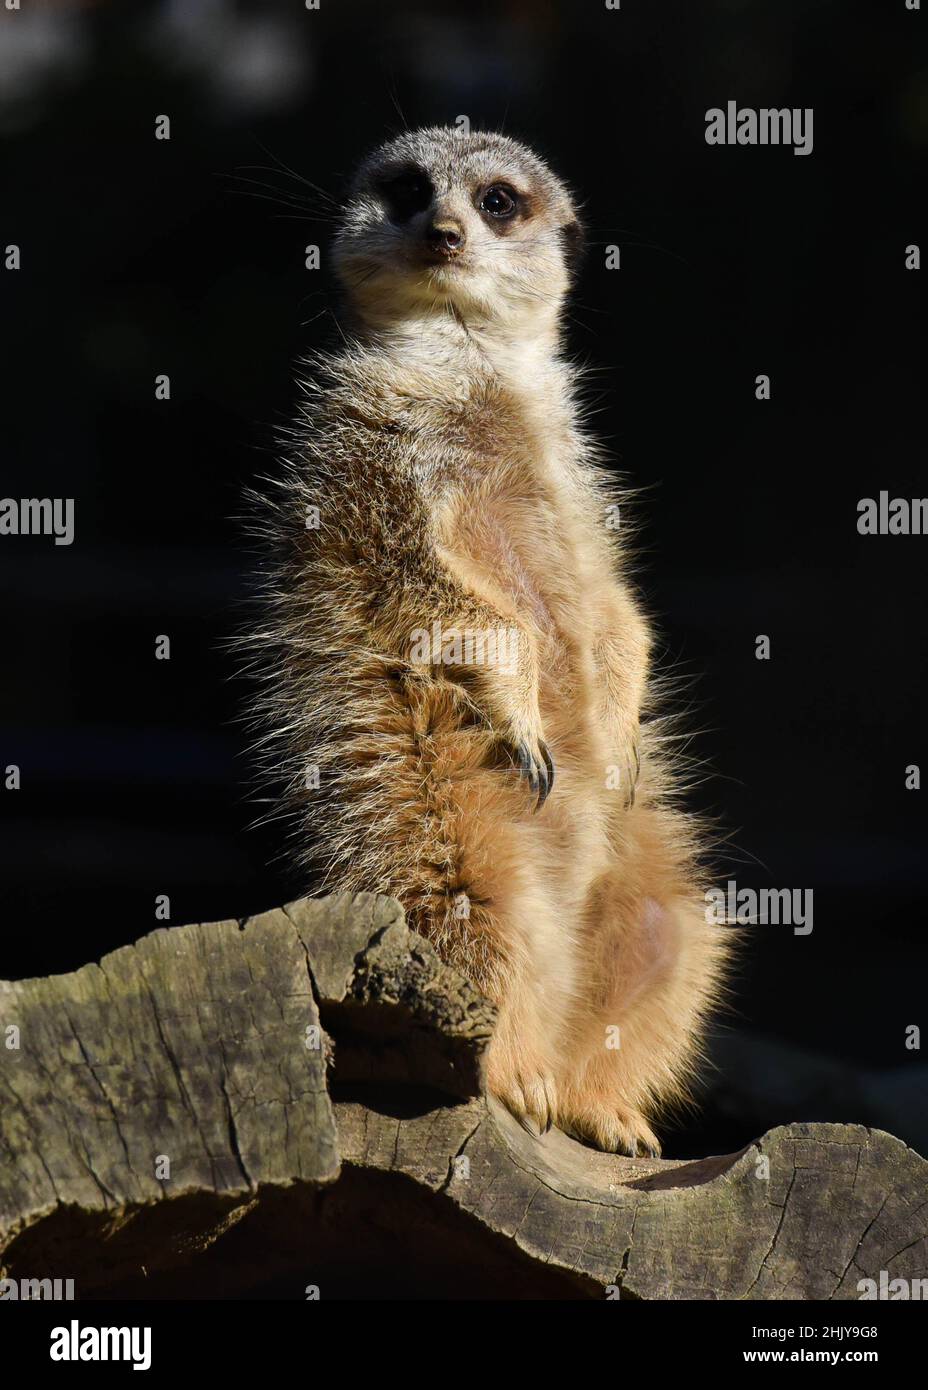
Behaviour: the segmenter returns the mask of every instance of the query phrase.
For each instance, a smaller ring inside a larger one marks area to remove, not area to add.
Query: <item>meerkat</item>
[[[609,1151],[660,1153],[651,1123],[660,1105],[685,1095],[708,1013],[718,1000],[727,950],[721,928],[708,920],[698,866],[699,832],[673,801],[674,778],[653,720],[650,673],[651,628],[629,583],[615,510],[622,498],[580,420],[576,371],[560,352],[561,315],[582,233],[574,198],[537,155],[510,137],[437,128],[401,134],[363,161],[350,186],[334,245],[334,262],[344,298],[339,349],[309,363],[301,412],[264,514],[276,557],[267,574],[264,620],[254,638],[266,676],[261,705],[271,760],[285,782],[299,858],[323,888],[390,894],[404,906],[409,923],[498,1006],[498,1020],[486,1057],[486,1086],[538,1134],[552,1125]]]

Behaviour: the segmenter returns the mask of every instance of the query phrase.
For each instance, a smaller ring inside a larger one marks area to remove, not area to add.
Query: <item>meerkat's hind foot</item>
[[[491,1083],[491,1089],[523,1127],[534,1137],[539,1137],[550,1129],[557,1116],[557,1096],[553,1080],[544,1074],[527,1075],[521,1073],[504,1082]]]
[[[592,1103],[574,1112],[568,1120],[560,1123],[565,1132],[582,1142],[589,1143],[606,1152],[618,1153],[633,1157],[643,1156],[657,1159],[661,1154],[661,1144],[642,1114],[635,1111],[615,1108],[601,1103]]]

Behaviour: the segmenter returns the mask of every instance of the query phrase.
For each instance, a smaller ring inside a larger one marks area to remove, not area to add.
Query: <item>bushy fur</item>
[[[578,422],[575,370],[558,355],[559,320],[578,223],[572,197],[535,155],[508,138],[433,130],[404,135],[366,160],[355,180],[337,240],[337,264],[347,298],[344,347],[309,364],[301,417],[288,443],[288,461],[262,511],[275,556],[266,573],[265,623],[248,638],[266,678],[261,712],[269,764],[285,780],[299,857],[320,888],[379,891],[399,898],[412,924],[499,1005],[499,1023],[487,1058],[488,1085],[522,1118],[542,1128],[553,1122],[606,1148],[659,1151],[648,1118],[660,1102],[682,1095],[705,1017],[719,995],[726,929],[706,922],[693,822],[673,804],[673,781],[651,705],[648,624],[625,576],[625,557],[608,508],[624,502]],[[411,636],[438,621],[443,631],[513,630],[518,636],[518,669],[415,656]],[[390,205],[390,179],[409,168],[424,173],[429,204],[399,220]],[[501,227],[481,207],[482,190],[500,180],[518,194],[518,214]],[[424,253],[426,232],[437,225],[458,228],[461,243],[451,254]],[[306,769],[319,768],[319,790],[306,789]],[[542,797],[552,761],[556,777],[546,801]]]

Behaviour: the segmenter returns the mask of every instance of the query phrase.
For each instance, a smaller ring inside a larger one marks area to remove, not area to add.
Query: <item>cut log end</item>
[[[75,1298],[283,1297],[411,1298],[858,1299],[862,1280],[928,1278],[928,1162],[890,1135],[853,1124],[793,1124],[772,1130],[740,1153],[691,1161],[622,1158],[588,1149],[556,1131],[535,1139],[482,1091],[482,1057],[496,1018],[492,1006],[406,926],[401,908],[391,900],[363,894],[302,901],[245,920],[163,929],[70,975],[0,984],[0,1288],[0,1297],[20,1296],[23,1279],[72,1280]]]

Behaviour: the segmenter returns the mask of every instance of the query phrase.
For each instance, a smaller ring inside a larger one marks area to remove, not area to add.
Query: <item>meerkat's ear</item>
[[[576,282],[585,251],[585,240],[583,227],[577,218],[573,218],[560,228],[560,233],[566,267],[572,284]]]

